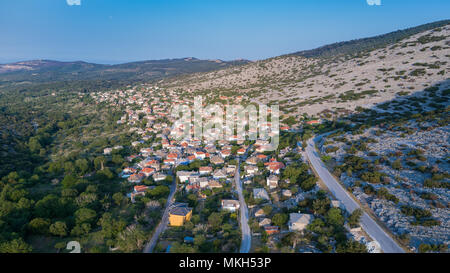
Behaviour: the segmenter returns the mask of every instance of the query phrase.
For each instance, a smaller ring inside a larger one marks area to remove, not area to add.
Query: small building
[[[149,177],[151,175],[155,172],[155,169],[146,167],[147,168],[142,169],[141,173],[145,175],[147,177]]]
[[[260,209],[256,211],[254,215],[256,216],[254,217],[258,217],[265,216],[264,210],[262,209]]]
[[[271,219],[267,218],[263,218],[260,222],[259,220],[259,226],[262,227],[266,226],[270,226],[272,223]]]
[[[307,121],[306,124],[311,125],[316,125],[321,124],[321,120],[309,120],[311,121]]]
[[[250,175],[255,175],[258,171],[258,167],[256,166],[250,165],[246,165],[244,168],[244,170],[246,174],[252,176]]]
[[[279,233],[279,227],[277,226],[265,226],[264,228],[265,232],[269,235],[271,235]]]
[[[222,169],[217,169],[219,170],[214,171],[213,175],[214,179],[222,179],[227,178],[227,176],[226,171]]]
[[[128,181],[132,183],[140,183],[143,179],[145,176],[144,174],[140,173],[136,174],[133,174],[128,177]]]
[[[229,175],[234,174],[236,171],[236,166],[234,165],[228,165],[226,168],[226,173]]]
[[[225,149],[220,151],[220,155],[224,158],[225,158],[231,155],[231,150],[229,149]]]
[[[223,186],[222,184],[217,181],[214,180],[210,180],[208,183],[208,188],[211,189],[218,188],[222,188]]]
[[[144,196],[146,192],[146,191],[150,189],[150,187],[146,186],[134,186],[133,191],[134,192],[129,193],[128,196],[131,200],[132,203],[135,203],[135,197],[138,196]]]
[[[267,185],[270,189],[274,189],[278,187],[278,184],[279,180],[278,176],[272,175],[267,178]]]
[[[296,213],[290,213],[290,218],[288,224],[288,226],[290,231],[302,231],[311,223],[314,218],[313,215],[308,214]]]
[[[104,152],[104,155],[110,155],[112,153],[113,149],[111,148],[105,148],[103,152]]]
[[[196,172],[182,171],[178,171],[176,174],[178,177],[181,183],[187,182],[191,176],[195,176],[199,174]]]
[[[248,158],[245,162],[246,164],[253,165],[257,165],[258,161],[258,158],[253,156],[253,157]]]
[[[167,176],[165,174],[161,173],[154,173],[152,177],[155,182],[156,180],[156,182],[165,180]]]
[[[285,166],[282,162],[278,162],[274,161],[273,162],[269,162],[264,164],[266,167],[271,173],[280,174],[280,170],[286,167]]]
[[[185,203],[175,203],[170,207],[169,216],[169,222],[170,226],[183,226],[185,222],[190,220],[192,216],[192,208],[188,207],[189,206]]]
[[[240,205],[239,201],[235,200],[222,200],[221,203],[222,209],[225,210],[232,212],[233,212],[237,211],[240,207]]]
[[[202,166],[204,167],[200,167],[199,170],[200,175],[204,175],[209,174],[213,171],[212,167],[208,166]]]
[[[197,180],[198,185],[199,183],[199,187],[203,189],[203,188],[207,188],[209,185],[209,181],[208,177],[199,177]]]
[[[217,165],[219,165],[224,164],[224,160],[221,157],[217,156],[212,156],[210,160],[211,163]]]

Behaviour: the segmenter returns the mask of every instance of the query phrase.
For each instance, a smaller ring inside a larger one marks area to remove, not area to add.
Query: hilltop
[[[332,57],[318,57],[320,49],[317,49],[315,54],[302,53],[285,55],[240,66],[232,67],[220,70],[167,79],[163,81],[162,86],[174,90],[183,90],[194,95],[202,94],[214,101],[221,95],[233,96],[238,94],[246,96],[249,101],[269,104],[277,102],[285,113],[293,116],[305,114],[316,115],[325,111],[330,111],[336,114],[355,110],[358,106],[370,107],[391,99],[407,95],[444,82],[448,77],[448,60],[450,56],[450,26],[448,21],[429,24],[393,34],[364,39],[377,47],[372,50],[360,50],[350,53],[346,49]],[[363,42],[348,42],[356,46]],[[408,36],[404,33],[415,33]]]

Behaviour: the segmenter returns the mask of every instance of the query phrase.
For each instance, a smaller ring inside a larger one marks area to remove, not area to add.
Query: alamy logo
[[[253,140],[267,141],[265,149],[268,151],[273,151],[277,149],[279,142],[279,105],[272,105],[270,108],[265,105],[258,105],[258,110],[256,106],[251,104],[245,107],[241,105],[229,105],[225,106],[218,104],[209,105],[203,108],[203,101],[202,97],[196,97],[194,101],[194,106],[193,110],[187,105],[177,105],[173,106],[171,114],[176,120],[173,125],[171,134],[177,141],[186,140],[202,140],[208,142],[212,142],[220,140],[236,141]]]
[[[371,6],[377,5],[378,6],[382,5],[381,4],[381,0],[367,0],[367,4]]]
[[[81,0],[66,0],[67,4],[70,6],[75,6],[73,5],[77,6],[80,6],[81,4]]]
[[[71,253],[81,253],[81,246],[79,242],[77,241],[70,241],[69,243],[68,241],[66,248],[67,250],[71,250],[70,254]]]

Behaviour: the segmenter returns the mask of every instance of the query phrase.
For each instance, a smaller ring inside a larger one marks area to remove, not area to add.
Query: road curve
[[[313,168],[327,187],[332,193],[343,205],[347,211],[352,212],[356,209],[361,207],[350,195],[338,181],[333,177],[325,166],[315,148],[315,142],[321,138],[320,136],[313,139],[308,140],[306,150],[306,154]],[[365,212],[364,212],[361,218],[360,223],[361,226],[370,237],[378,242],[381,248],[384,253],[404,253],[405,251]]]
[[[173,175],[173,181],[171,186],[170,191],[166,204],[164,213],[162,218],[160,222],[156,228],[152,236],[149,241],[144,248],[143,253],[152,253],[160,235],[164,232],[168,225],[169,213],[170,208],[173,203],[176,190],[176,175],[171,174]]]
[[[241,246],[240,249],[240,253],[249,253],[251,246],[251,234],[250,229],[248,223],[248,208],[245,201],[242,191],[242,182],[240,178],[240,162],[237,158],[238,162],[235,175],[235,183],[239,198],[240,206],[240,224],[242,236]]]

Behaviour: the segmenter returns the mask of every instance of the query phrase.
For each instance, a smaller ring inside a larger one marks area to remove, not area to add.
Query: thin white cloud
[[[80,6],[81,4],[81,0],[66,0],[67,4],[71,6],[75,5]]]

